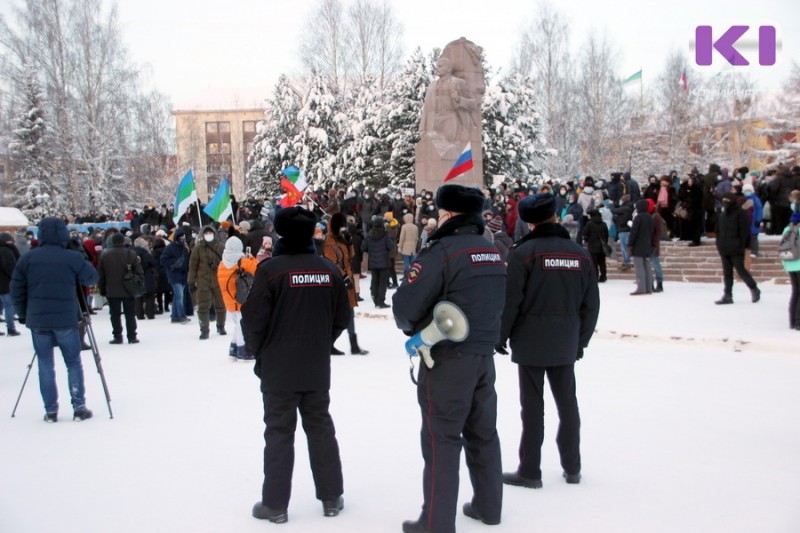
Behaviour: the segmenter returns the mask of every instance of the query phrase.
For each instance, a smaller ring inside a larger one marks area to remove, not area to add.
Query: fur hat
[[[455,184],[448,184],[440,187],[437,191],[435,202],[437,208],[457,213],[472,214],[479,214],[483,208],[484,202],[484,197],[479,189]]]
[[[275,229],[279,236],[289,243],[301,245],[311,243],[316,225],[316,218],[314,214],[303,208],[295,206],[296,207],[283,208],[276,214],[274,222]]]
[[[537,195],[528,196],[521,200],[518,205],[519,216],[523,221],[533,224],[541,223],[549,219],[555,215],[556,205],[554,196],[548,193],[535,194]]]

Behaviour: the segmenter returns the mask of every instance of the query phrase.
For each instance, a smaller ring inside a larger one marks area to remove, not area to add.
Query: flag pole
[[[202,216],[199,200],[199,195],[197,194],[197,190],[196,183],[194,183],[195,194],[196,199],[195,200],[195,204],[198,214],[198,225],[199,223],[198,231],[202,229],[203,225]],[[192,167],[192,178],[194,182],[194,173]]]

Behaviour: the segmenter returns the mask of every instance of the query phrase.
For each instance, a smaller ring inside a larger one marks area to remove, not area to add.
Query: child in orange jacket
[[[244,337],[240,329],[241,315],[241,307],[236,298],[236,287],[237,271],[239,267],[254,276],[259,262],[254,256],[243,254],[243,242],[237,237],[232,237],[227,240],[220,264],[217,271],[217,276],[227,313],[227,330],[231,335],[231,342],[229,350],[229,357],[232,362],[243,360],[253,360],[254,356],[245,352]]]

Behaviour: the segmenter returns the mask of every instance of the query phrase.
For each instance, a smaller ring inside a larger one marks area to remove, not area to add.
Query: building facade
[[[176,122],[176,142],[178,169],[180,175],[192,167],[199,200],[204,203],[212,196],[223,178],[228,178],[234,195],[238,198],[243,196],[245,191],[245,178],[248,168],[248,156],[253,150],[258,121],[264,121],[266,109],[261,108],[228,110],[173,110]]]

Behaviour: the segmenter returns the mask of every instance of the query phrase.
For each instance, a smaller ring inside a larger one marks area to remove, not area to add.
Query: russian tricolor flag
[[[444,179],[444,182],[451,180],[473,169],[473,159],[470,145],[468,142],[464,149]]]

